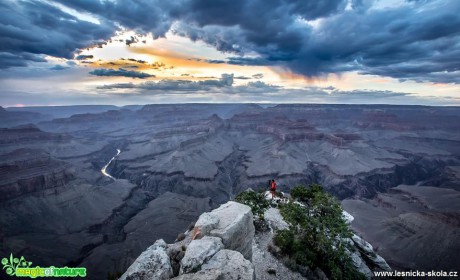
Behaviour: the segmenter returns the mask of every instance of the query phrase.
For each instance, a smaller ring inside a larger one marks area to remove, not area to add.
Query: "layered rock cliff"
[[[4,201],[30,193],[36,192],[42,190],[60,187],[64,185],[70,180],[74,178],[74,175],[71,166],[65,162],[55,159],[42,150],[34,149],[19,149],[4,155],[0,161],[0,202]]]

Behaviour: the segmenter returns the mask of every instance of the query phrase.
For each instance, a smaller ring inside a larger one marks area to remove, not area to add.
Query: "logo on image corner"
[[[86,268],[82,267],[56,267],[52,266],[48,267],[32,266],[32,262],[28,261],[22,256],[19,258],[15,258],[12,253],[8,258],[2,258],[1,263],[6,274],[10,276],[35,278],[40,277],[86,277]]]

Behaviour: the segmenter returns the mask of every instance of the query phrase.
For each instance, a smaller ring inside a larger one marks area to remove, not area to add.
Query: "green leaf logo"
[[[14,257],[11,252],[9,259],[4,257],[1,261],[3,268],[8,275],[12,276],[16,275],[16,269],[20,267],[26,268],[31,266],[33,262],[28,261],[22,256],[19,258],[14,258]]]

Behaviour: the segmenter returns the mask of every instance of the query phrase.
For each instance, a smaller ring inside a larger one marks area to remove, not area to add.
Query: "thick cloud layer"
[[[378,8],[385,1],[361,0],[330,0],[316,1],[294,0],[240,0],[230,1],[182,0],[178,1],[142,0],[110,1],[86,0],[55,0],[54,2],[82,12],[89,13],[98,18],[100,25],[83,21],[46,2],[36,1],[1,2],[0,38],[3,42],[0,48],[0,63],[3,68],[25,65],[28,60],[38,61],[43,54],[67,58],[72,58],[79,49],[107,39],[122,27],[141,33],[152,33],[154,37],[163,36],[171,27],[176,34],[195,40],[203,41],[221,51],[229,53],[228,64],[281,66],[287,71],[311,77],[350,71],[392,77],[402,80],[412,80],[424,82],[460,83],[460,0],[406,1],[387,8]]]
[[[41,57],[44,55],[66,58],[73,58],[75,53],[79,49],[84,48],[105,40],[109,39],[113,34],[115,27],[112,23],[101,18],[101,23],[97,24],[81,20],[63,11],[55,6],[43,1],[12,1],[8,0],[0,2],[0,64],[2,68],[6,68],[10,66],[25,66],[29,61],[41,62],[46,61]]]
[[[184,98],[195,97],[197,93],[206,92],[214,92],[213,96],[217,95],[223,100],[237,102],[241,101],[274,102],[286,102],[286,100],[293,102],[336,103],[365,103],[369,102],[378,103],[388,103],[389,101],[403,104],[409,100],[413,100],[414,97],[407,93],[381,90],[355,90],[347,91],[339,90],[333,87],[307,87],[300,89],[286,89],[281,87],[270,85],[260,81],[250,82],[244,85],[234,86],[232,82],[233,75],[225,74],[219,79],[213,79],[194,82],[186,80],[169,80],[167,79],[156,82],[150,81],[136,84],[132,83],[122,83],[110,84],[98,87],[98,93],[103,95],[116,96],[139,96],[150,97],[173,96],[184,96]]]
[[[200,17],[190,21],[196,25],[183,22],[178,29],[177,33],[195,40],[202,40],[223,51],[233,52],[237,54],[249,50],[257,53],[259,57],[253,58],[235,56],[228,59],[227,63],[247,65],[282,65],[289,71],[312,77],[347,71],[358,71],[365,74],[388,76],[404,80],[408,80],[455,83],[460,83],[460,60],[456,59],[460,54],[460,1],[443,1],[417,2],[411,5],[402,5],[398,7],[383,9],[368,9],[370,4],[363,1],[353,1],[354,9],[340,10],[340,5],[332,6],[328,13],[332,16],[321,18],[318,26],[310,25],[306,20],[325,15],[313,13],[311,17],[295,13],[286,6],[269,7],[269,13],[257,13],[264,8],[255,4],[258,8],[250,9],[250,5],[246,6],[248,17],[239,15],[225,20],[226,27],[220,18]],[[220,12],[213,9],[215,17]]]
[[[129,70],[128,70],[121,68],[117,70],[115,69],[96,69],[90,72],[89,73],[89,74],[97,76],[118,76],[134,78],[138,78],[142,79],[151,77],[155,77],[155,75],[152,75],[147,73]]]
[[[101,86],[97,89],[107,90],[105,89],[139,89],[151,91],[158,91],[183,92],[187,92],[206,91],[215,88],[232,87],[233,83],[233,74],[222,74],[221,79],[212,79],[200,81],[178,80],[174,80],[166,79],[156,82],[150,81],[139,84],[127,83],[120,83]]]

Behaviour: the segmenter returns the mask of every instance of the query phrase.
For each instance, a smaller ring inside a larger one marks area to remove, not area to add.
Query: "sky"
[[[318,1],[296,0],[179,0],[175,1],[145,0],[2,0],[0,4],[0,106],[22,106],[100,104],[121,105],[159,103],[225,103],[232,102],[273,103],[410,104],[433,105],[460,105],[460,0],[324,0]]]

